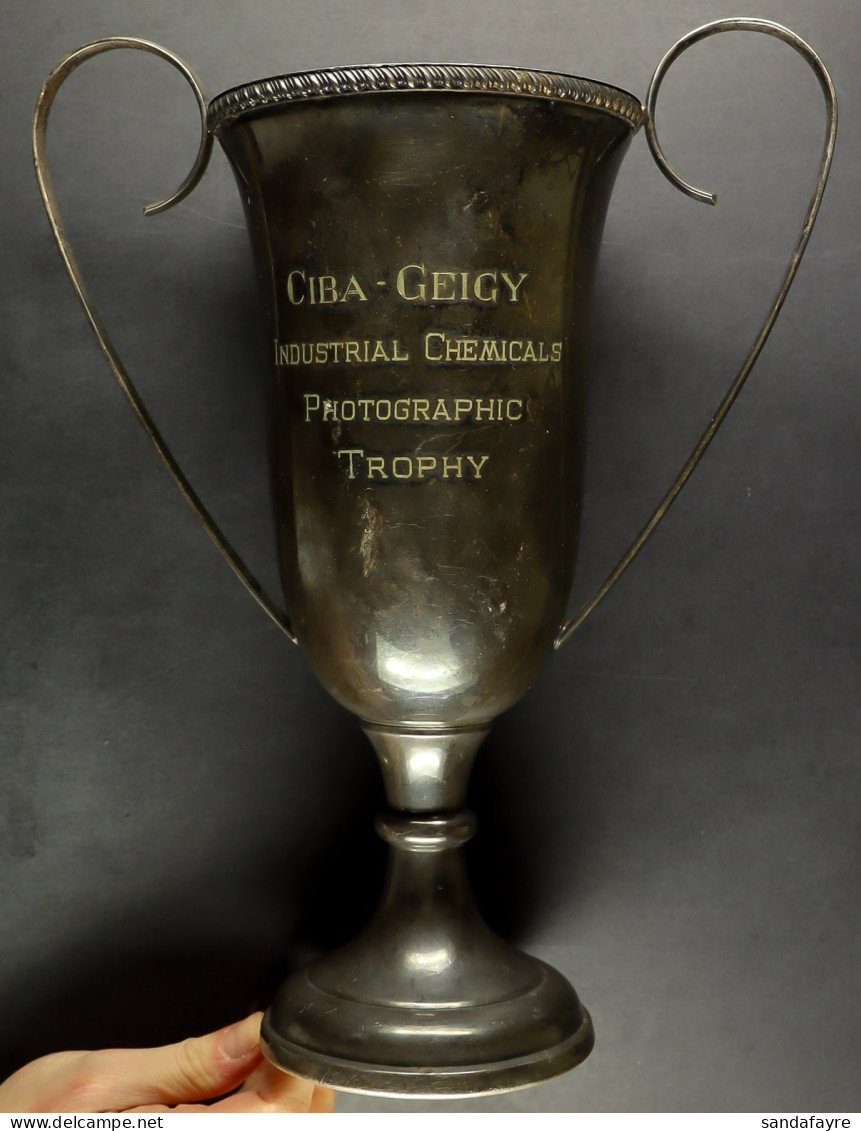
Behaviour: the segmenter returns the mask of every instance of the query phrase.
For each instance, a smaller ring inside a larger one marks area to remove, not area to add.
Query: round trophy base
[[[486,1004],[449,1003],[448,1008],[377,1004],[336,998],[315,986],[307,969],[287,980],[262,1025],[262,1045],[267,1058],[281,1069],[323,1085],[354,1092],[421,1098],[470,1096],[509,1091],[540,1083],[574,1068],[588,1056],[594,1046],[593,1022],[570,985],[560,974],[539,960],[523,957],[540,969],[541,981],[530,993]]]
[[[262,1023],[264,1053],[275,1065],[298,1076],[343,1090],[428,1098],[475,1095],[518,1089],[557,1076],[581,1063],[595,1043],[591,1020],[568,981],[549,965],[503,942],[485,924],[470,895],[460,849],[474,829],[472,815],[462,811],[446,815],[388,814],[377,825],[390,847],[389,869],[382,900],[372,920],[354,941],[288,978],[279,989]]]

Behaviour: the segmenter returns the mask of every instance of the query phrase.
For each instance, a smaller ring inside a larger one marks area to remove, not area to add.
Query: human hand
[[[269,1113],[333,1112],[335,1099],[331,1090],[286,1074],[265,1062],[259,1048],[260,1012],[212,1034],[157,1048],[61,1052],[47,1055],[23,1067],[0,1085],[0,1112],[60,1112],[113,1113],[202,1112]]]

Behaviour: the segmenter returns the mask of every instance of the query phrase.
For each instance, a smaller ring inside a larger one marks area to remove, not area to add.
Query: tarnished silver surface
[[[524,694],[540,667],[614,584],[674,501],[737,396],[771,330],[806,247],[830,166],[837,120],[833,86],[817,55],[793,33],[765,20],[731,19],[700,27],[673,47],[655,72],[645,108],[623,91],[587,80],[510,68],[415,65],[343,69],[277,77],[230,90],[208,106],[194,72],[163,47],[133,38],[102,40],[71,54],[48,76],[34,120],[34,153],[40,188],[66,268],[110,366],[177,485],[240,579],[282,629],[301,644],[324,687],[359,717],[379,757],[391,811],[377,825],[389,848],[388,874],[379,909],[357,940],[285,981],[263,1023],[266,1054],[284,1069],[337,1087],[430,1096],[480,1093],[524,1086],[574,1067],[593,1047],[592,1020],[563,976],[493,936],[472,902],[460,853],[475,824],[463,807],[472,760],[493,719]],[[698,40],[728,30],[766,31],[795,47],[817,74],[827,105],[826,140],[814,193],[786,273],[753,346],[689,460],[628,552],[579,614],[564,621],[575,565],[582,484],[590,300],[603,223],[616,171],[633,134],[645,117],[651,150],[666,176],[694,198],[714,200],[673,173],[656,138],[654,101],[667,67]],[[162,211],[194,189],[216,135],[233,164],[246,210],[266,314],[275,394],[275,495],[282,582],[290,618],[264,593],[208,514],[156,430],[86,292],[57,211],[45,155],[47,116],[60,83],[88,57],[121,47],[151,51],[179,68],[194,89],[204,130],[195,166],[178,191],[147,210]]]
[[[450,730],[438,729],[424,731],[365,723],[363,727],[378,755],[389,805],[394,809],[429,813],[459,809],[465,802],[468,780],[478,748],[489,731],[489,726],[464,727]]]
[[[379,820],[377,828],[390,847],[389,871],[379,909],[364,931],[346,947],[292,976],[282,985],[263,1022],[262,1036],[267,1057],[296,1073],[342,1089],[427,1096],[478,1094],[521,1087],[565,1072],[588,1056],[594,1041],[591,1021],[568,982],[551,967],[516,950],[491,933],[470,898],[460,849],[475,828],[471,814],[462,811],[444,816],[390,815]]]
[[[564,615],[574,571],[582,482],[589,319],[594,272],[610,190],[635,128],[618,115],[565,99],[520,97],[488,91],[402,89],[277,104],[224,121],[217,136],[238,172],[268,321],[275,382],[276,508],[283,589],[296,637],[325,688],[362,720],[404,732],[484,726],[523,695],[550,653]]]
[[[218,96],[210,104],[208,118],[210,129],[216,133],[226,121],[246,113],[298,101],[393,91],[444,90],[556,99],[591,105],[624,118],[637,129],[644,123],[644,110],[640,102],[626,91],[601,83],[568,75],[515,68],[466,65],[406,64],[353,67],[285,75],[237,87]]]

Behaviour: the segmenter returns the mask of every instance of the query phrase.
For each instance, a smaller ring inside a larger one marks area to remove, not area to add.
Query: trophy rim
[[[499,95],[577,104],[606,112],[622,120],[635,132],[644,124],[645,112],[640,100],[620,87],[559,72],[491,65],[413,63],[368,65],[311,70],[285,74],[240,85],[222,92],[209,103],[207,121],[208,130],[215,135],[226,124],[246,115],[284,105],[339,97],[386,93],[444,92]]]

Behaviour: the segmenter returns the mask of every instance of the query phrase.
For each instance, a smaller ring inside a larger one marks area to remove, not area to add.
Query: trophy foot
[[[483,1094],[520,1088],[557,1076],[582,1062],[595,1043],[591,1020],[570,984],[552,967],[505,944],[484,924],[469,891],[461,848],[474,832],[474,818],[466,810],[444,815],[417,815],[391,812],[378,820],[378,830],[390,846],[388,873],[381,903],[371,922],[353,942],[286,979],[262,1022],[264,1053],[279,1068],[315,1082],[350,1091],[432,1098]]]

